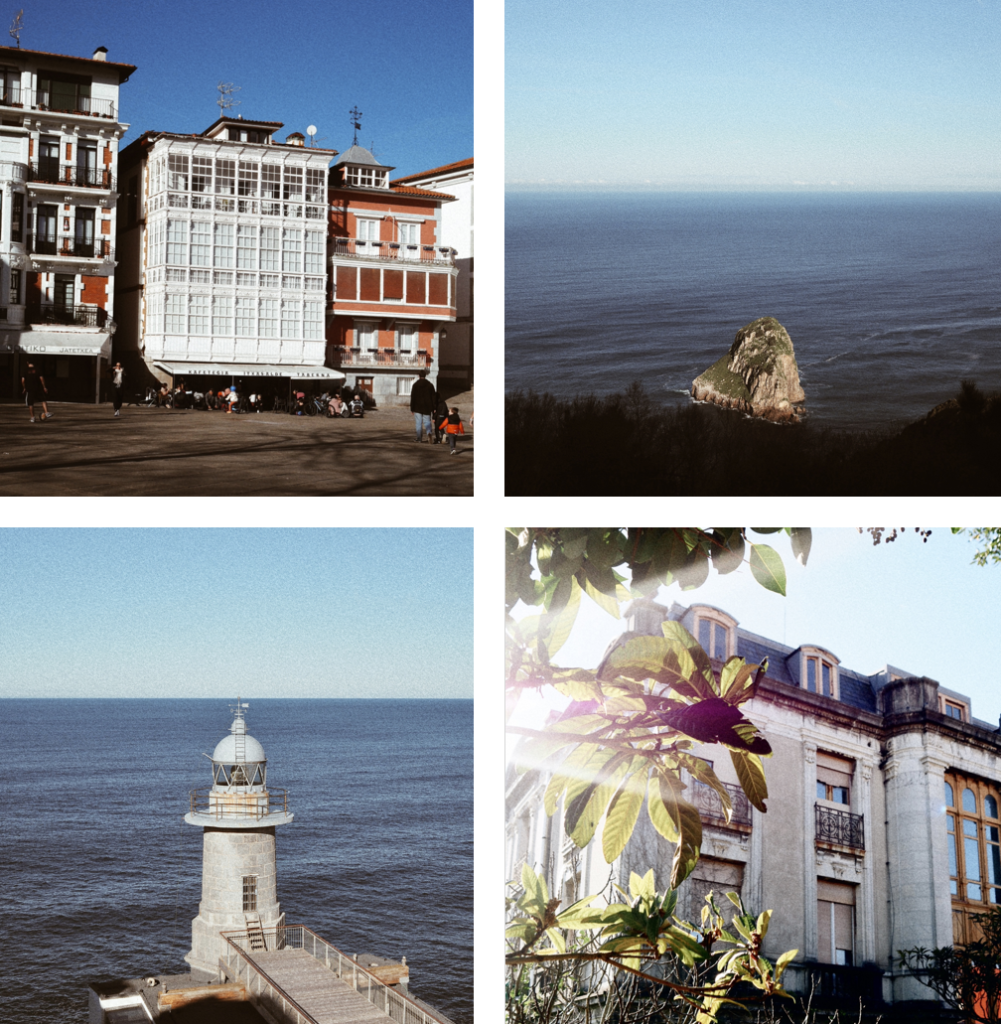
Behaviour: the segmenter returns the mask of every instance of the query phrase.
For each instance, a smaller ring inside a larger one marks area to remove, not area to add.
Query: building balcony
[[[354,347],[335,347],[332,351],[334,361],[338,366],[369,367],[384,367],[422,369],[429,369],[431,365],[431,357],[427,351],[411,352],[403,352],[390,349],[364,350]]]
[[[30,307],[26,309],[26,322],[30,324],[58,324],[89,328],[103,328],[109,323],[106,309],[94,306],[70,306],[53,304]]]
[[[67,186],[100,189],[106,191],[114,191],[117,186],[115,177],[105,168],[92,168],[69,165],[62,165],[58,159],[47,159],[41,158],[31,164],[27,179],[37,184],[51,184],[62,188]]]
[[[825,806],[818,803],[815,808],[816,816],[816,844],[826,846],[847,849],[854,852],[864,852],[864,816]]]
[[[113,100],[92,98],[87,96],[61,94],[44,90],[27,90],[20,87],[19,83],[13,83],[0,91],[0,107],[66,113],[117,120],[117,107]]]
[[[859,1006],[860,999],[866,1011],[877,1010],[883,1006],[883,971],[876,965],[863,965],[859,966],[795,962],[789,965],[785,983],[788,988],[805,994],[812,992],[815,1005],[829,1007]]]
[[[114,249],[109,239],[99,239],[95,241],[82,241],[66,237],[51,241],[29,238],[26,248],[32,255],[39,256],[67,257],[75,259],[113,259]]]
[[[722,784],[730,799],[732,808],[731,819],[727,822],[719,794],[709,785],[693,780],[691,792],[692,803],[696,806],[703,821],[711,826],[743,832],[750,832],[752,823],[751,806],[746,795],[739,786],[725,783]]]
[[[401,243],[344,238],[335,238],[333,256],[410,263],[428,263],[455,267],[455,250],[446,246]]]

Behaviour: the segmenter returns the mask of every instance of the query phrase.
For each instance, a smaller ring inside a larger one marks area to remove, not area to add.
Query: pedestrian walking
[[[436,389],[434,422],[435,426],[435,434],[434,439],[435,443],[443,443],[443,437],[439,425],[443,418],[447,417],[449,412],[449,408],[446,400],[442,393]]]
[[[433,417],[435,409],[435,388],[426,378],[426,371],[422,369],[419,373],[419,379],[412,385],[410,400],[410,408],[414,415],[415,429],[415,442],[420,443],[425,436],[429,443],[433,443]]]
[[[123,390],[125,373],[119,361],[115,363],[112,372],[112,392],[114,411],[114,417],[119,417],[123,399]]]
[[[447,436],[450,448],[450,454],[454,456],[457,452],[456,446],[457,436],[465,433],[462,421],[460,417],[458,408],[453,406],[449,408],[447,416],[441,422],[439,427]]]
[[[47,404],[43,395],[47,395],[47,388],[43,377],[36,369],[33,363],[28,363],[25,375],[22,378],[22,389],[26,395],[27,404],[29,410],[30,422],[35,423],[34,404],[41,404],[42,408],[41,419],[50,419],[52,415],[47,408]]]

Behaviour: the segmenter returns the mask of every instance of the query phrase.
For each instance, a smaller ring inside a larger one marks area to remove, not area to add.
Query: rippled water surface
[[[231,719],[226,703],[218,700],[0,700],[0,792],[4,822],[0,840],[4,898],[4,961],[0,990],[5,1024],[85,1022],[87,984],[93,980],[184,972],[201,886],[201,829],[183,823],[190,789],[211,786],[210,765],[204,757],[227,732]],[[367,952],[408,960],[412,992],[462,1024],[472,1022],[472,700],[251,700],[247,730],[264,745],[271,788],[287,788],[295,821],[277,830],[279,900],[289,923],[304,923],[348,954]]]
[[[739,328],[759,316],[775,316],[791,334],[812,421],[831,426],[885,426],[913,420],[958,390],[960,379],[972,378],[988,389],[1001,389],[1001,195],[883,194],[870,195],[521,193],[508,194],[506,217],[506,382],[508,390],[533,388],[567,396],[582,392],[611,393],[638,379],[666,403],[686,402],[692,380],[726,351]]]

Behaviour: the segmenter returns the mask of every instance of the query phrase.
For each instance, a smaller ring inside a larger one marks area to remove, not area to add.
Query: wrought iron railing
[[[864,816],[816,804],[816,841],[842,846],[864,851]]]
[[[720,797],[714,788],[697,780],[693,780],[691,796],[693,802],[703,819],[727,827],[726,818]],[[723,783],[723,787],[730,798],[732,812],[729,825],[750,828],[752,823],[750,804],[745,793],[739,786]]]
[[[328,968],[334,976],[351,987],[398,1024],[451,1024],[447,1017],[430,1012],[411,998],[390,987],[306,926],[282,924],[263,931],[266,950],[302,949]],[[288,1021],[294,1024],[316,1024],[315,1019],[271,978],[254,959],[250,932],[222,932],[229,948],[220,963],[231,978],[243,981],[251,1003],[260,1007],[277,1020]]]
[[[794,963],[789,965],[786,986],[804,993],[813,993],[814,1002],[827,1006],[845,1007],[850,1005],[858,1007],[860,999],[866,1011],[880,1008],[883,1004],[882,980],[883,972],[877,965],[856,966],[814,963]]]
[[[107,311],[103,308],[91,306],[51,305],[32,306],[26,309],[26,322],[30,324],[41,323],[55,323],[86,327],[104,327],[108,321]]]
[[[411,261],[442,264],[454,266],[456,251],[450,247],[421,244],[415,244],[345,238],[336,238],[333,255],[338,256],[354,256],[366,258],[407,262]]]
[[[28,177],[32,181],[39,183],[46,183],[113,190],[116,188],[116,179],[106,168],[88,167],[61,164],[58,158],[40,158],[31,164]]]
[[[218,820],[252,818],[258,820],[272,814],[288,814],[288,790],[248,791],[231,790],[222,791],[211,788],[190,791],[190,810],[192,814],[212,817]]]
[[[19,82],[6,85],[0,92],[0,106],[54,111],[115,119],[117,115],[114,100],[96,98],[85,96],[61,97],[48,90],[29,90],[21,88]]]
[[[383,366],[428,369],[431,364],[431,356],[425,351],[413,352],[402,352],[390,349],[366,350],[350,347],[337,347],[333,349],[333,356],[341,366]]]
[[[36,255],[67,256],[81,258],[96,258],[113,257],[114,251],[110,240],[100,239],[93,241],[81,241],[71,238],[63,238],[53,241],[29,237],[28,243],[26,247],[28,251]]]

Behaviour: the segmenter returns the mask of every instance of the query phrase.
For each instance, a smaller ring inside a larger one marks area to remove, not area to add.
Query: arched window
[[[977,814],[977,805],[976,796],[971,788],[964,788],[962,800],[964,813]]]
[[[984,812],[986,817],[994,819],[998,818],[996,798],[992,795],[986,795],[984,799]]]
[[[946,805],[950,807],[954,807],[954,794],[953,789],[949,782],[945,782],[945,793]]]
[[[949,772],[945,780],[947,844],[952,902],[954,943],[965,944],[979,936],[979,929],[970,921],[971,915],[983,913],[990,905],[1001,906],[1001,831],[998,814],[998,798],[993,783]],[[956,808],[955,792],[961,792],[960,808]]]

